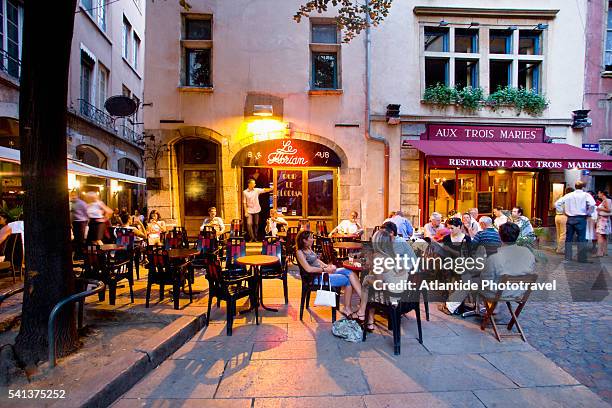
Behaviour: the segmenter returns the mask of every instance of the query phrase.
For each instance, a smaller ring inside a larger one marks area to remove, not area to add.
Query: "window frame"
[[[612,1],[609,0],[607,9],[604,32],[603,47],[602,63],[603,73],[607,76],[612,76],[612,48],[608,49],[607,46],[608,41],[608,37],[612,37],[612,23],[608,25],[608,22],[612,13]],[[606,63],[606,58],[609,53],[610,57],[610,64],[609,67]]]
[[[125,15],[123,15],[122,30],[122,58],[127,61],[130,62],[130,39],[132,36],[132,29],[133,29],[131,24]]]
[[[79,92],[80,99],[84,101],[93,106],[95,106],[95,95],[93,87],[96,83],[96,78],[94,74],[94,70],[96,66],[96,61],[91,59],[90,55],[87,55],[85,51],[81,50],[80,55],[80,77],[79,81],[80,87],[80,94]],[[86,70],[86,66],[89,74],[88,82],[87,87],[87,98],[85,98],[84,89],[84,74]]]
[[[310,18],[309,37],[310,42],[309,45],[310,56],[309,60],[310,64],[309,75],[309,91],[342,91],[341,58],[341,31],[334,19],[324,18]],[[335,55],[333,84],[333,88],[324,88],[315,86],[316,71],[315,68],[315,55],[326,55]],[[313,27],[325,25],[336,27],[336,43],[317,43],[313,42],[314,36]]]
[[[110,70],[102,63],[98,62],[97,75],[96,81],[97,87],[97,93],[96,98],[98,101],[98,109],[104,109],[104,103],[108,96],[109,83],[110,77]],[[101,86],[101,82],[104,77],[105,73],[105,79],[104,90]],[[104,100],[101,99],[104,94]]]
[[[137,72],[140,67],[139,61],[140,59],[140,53],[141,41],[140,37],[135,30],[132,30],[132,62],[132,66]]]
[[[0,15],[1,19],[0,48],[3,52],[0,56],[0,70],[15,78],[19,79],[21,74],[21,65],[23,38],[23,5],[20,1],[0,0]],[[8,30],[9,23],[8,14],[8,4],[11,3],[17,8],[17,40],[16,42],[12,39],[9,39]],[[9,42],[15,43],[17,50],[17,56],[10,55],[9,48]]]
[[[213,47],[214,33],[214,17],[212,14],[198,13],[182,13],[181,39],[180,40],[181,45],[180,78],[180,83],[179,88],[208,90],[212,90],[214,85],[214,51]],[[190,85],[190,71],[189,56],[191,52],[208,50],[209,68],[209,73],[208,84],[202,86]],[[210,39],[206,40],[202,39],[192,39],[188,38],[188,34],[187,27],[190,21],[205,20],[210,21]]]
[[[184,84],[188,87],[201,88],[212,88],[212,48],[187,48],[184,53],[185,63],[185,80]],[[190,84],[190,75],[191,71],[190,69],[191,65],[189,62],[189,58],[191,53],[195,53],[197,52],[208,52],[209,70],[208,79],[208,83],[201,85],[196,85]]]

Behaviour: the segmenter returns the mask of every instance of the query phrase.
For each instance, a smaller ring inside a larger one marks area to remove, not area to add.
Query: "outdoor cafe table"
[[[363,244],[359,242],[336,242],[332,244],[334,248],[340,250],[340,256],[343,257],[347,257],[349,252],[353,252],[361,250],[363,248]]]
[[[116,244],[102,244],[99,249],[102,251],[110,251],[125,250],[126,248],[125,246]]]
[[[259,272],[261,266],[272,265],[279,262],[279,258],[275,256],[265,255],[247,255],[236,259],[237,263],[250,266],[256,279],[257,284],[256,293],[259,294],[261,284],[261,280]],[[273,308],[266,307],[263,303],[263,299],[256,299],[254,307],[258,307],[260,303],[265,310],[268,310],[274,312],[278,312],[278,310]],[[251,308],[247,311],[249,311],[253,308]]]
[[[345,268],[352,271],[357,273],[358,275],[364,270],[362,265],[361,264],[357,265],[353,262],[344,261],[342,265]]]
[[[194,248],[177,248],[168,250],[168,256],[171,260],[175,260],[179,259],[183,260],[196,255],[201,252]],[[193,269],[190,263],[189,268],[189,278],[192,284],[194,281]],[[193,294],[199,294],[201,291],[192,291]],[[184,287],[183,291],[184,293]]]

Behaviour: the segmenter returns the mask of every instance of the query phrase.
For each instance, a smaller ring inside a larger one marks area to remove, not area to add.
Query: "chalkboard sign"
[[[493,192],[484,191],[482,192],[477,192],[477,206],[479,214],[491,214],[493,209]]]

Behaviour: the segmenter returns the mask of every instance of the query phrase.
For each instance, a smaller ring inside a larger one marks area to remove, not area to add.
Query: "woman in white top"
[[[101,246],[103,243],[102,239],[106,230],[106,222],[113,213],[112,209],[105,205],[99,198],[99,193],[93,191],[85,193],[84,200],[87,204],[87,213],[89,220],[88,224],[89,228],[87,237],[87,241]]]
[[[147,233],[148,241],[149,245],[157,245],[161,244],[161,233],[166,231],[165,223],[160,220],[160,213],[156,210],[152,210],[149,215],[149,219],[147,225]]]
[[[607,237],[612,231],[610,219],[610,215],[612,214],[612,201],[609,197],[608,193],[604,191],[598,191],[598,197],[602,202],[597,206],[596,211],[597,215],[598,215],[596,227],[597,239],[597,257],[608,256],[607,246],[608,247]]]

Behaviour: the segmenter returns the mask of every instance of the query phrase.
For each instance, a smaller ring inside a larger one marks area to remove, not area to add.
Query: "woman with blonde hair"
[[[161,245],[161,233],[166,231],[166,227],[164,222],[161,219],[159,212],[156,210],[151,210],[148,220],[147,225],[147,229],[148,245]]]
[[[89,191],[84,196],[84,200],[87,205],[87,214],[89,219],[88,226],[89,228],[87,238],[87,242],[94,243],[98,245],[103,245],[103,239],[106,229],[106,222],[113,213],[113,210],[104,204],[99,198],[99,193],[95,191]]]

